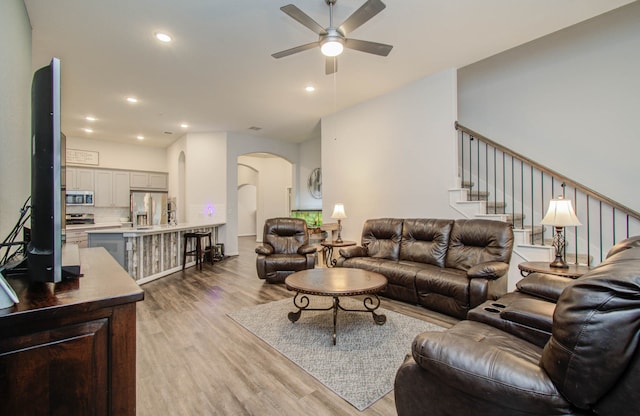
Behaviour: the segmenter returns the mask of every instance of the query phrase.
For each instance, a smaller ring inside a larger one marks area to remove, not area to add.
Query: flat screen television
[[[62,223],[64,216],[64,207],[62,169],[62,162],[64,147],[61,140],[61,106],[60,61],[54,57],[50,64],[36,71],[33,77],[31,95],[32,114],[31,133],[31,218],[30,241],[27,247],[27,265],[29,280],[37,282],[60,282],[62,278]]]

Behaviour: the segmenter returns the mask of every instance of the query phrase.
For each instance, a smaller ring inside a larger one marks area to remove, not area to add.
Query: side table
[[[569,268],[563,268],[551,267],[548,262],[524,262],[517,265],[522,276],[525,277],[532,273],[537,272],[572,278],[576,278],[580,277],[589,271],[591,267],[583,265],[569,264]]]
[[[336,265],[336,261],[333,257],[333,249],[343,247],[356,245],[357,243],[354,241],[344,241],[340,242],[332,241],[325,241],[320,244],[323,246],[323,254],[325,265],[328,267],[332,267]]]

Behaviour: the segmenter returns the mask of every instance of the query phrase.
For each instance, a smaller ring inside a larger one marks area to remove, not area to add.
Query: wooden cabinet
[[[96,207],[129,207],[130,204],[129,200],[130,186],[129,188],[130,173],[126,171],[95,170],[95,189],[94,202]]]
[[[94,191],[94,169],[88,169],[71,167],[67,166],[65,180],[66,178],[66,189],[69,190]]]
[[[130,185],[131,189],[152,190],[167,190],[168,186],[168,175],[165,173],[156,172],[152,172],[132,171],[130,174]]]
[[[29,284],[24,278],[8,278],[21,302],[0,312],[0,415],[136,415],[136,317],[135,302],[143,299],[143,291],[102,247],[80,250],[83,277],[54,284],[50,283]]]

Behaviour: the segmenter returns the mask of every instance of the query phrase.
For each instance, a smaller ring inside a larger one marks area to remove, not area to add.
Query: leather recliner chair
[[[265,221],[263,237],[263,244],[254,249],[257,254],[256,265],[258,277],[270,283],[284,282],[286,277],[294,272],[314,268],[316,259],[316,247],[309,245],[309,238],[307,226],[305,220],[294,218],[273,218]]]
[[[608,258],[588,273],[568,284],[559,297],[554,311],[550,339],[542,346],[483,322],[465,320],[442,332],[425,332],[415,338],[412,345],[412,356],[408,356],[396,374],[395,387],[395,402],[399,416],[418,415],[489,415],[493,416],[540,415],[637,415],[640,398],[640,272],[640,250],[637,239],[630,239],[612,250]]]

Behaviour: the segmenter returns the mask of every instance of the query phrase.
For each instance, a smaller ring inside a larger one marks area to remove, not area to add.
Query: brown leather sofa
[[[469,311],[466,319],[483,322],[524,339],[541,347],[542,347],[551,339],[553,316],[557,301],[563,291],[574,279],[545,273],[531,273],[516,283],[517,290],[506,294],[498,299],[488,301]],[[640,235],[622,241],[614,246],[605,257],[608,258],[621,251],[631,248],[640,247]]]
[[[635,237],[615,246],[602,263],[578,279],[570,281],[562,291],[553,308],[551,335],[544,344],[530,332],[523,332],[515,325],[501,323],[496,319],[491,321],[463,320],[444,332],[424,332],[413,340],[412,353],[397,371],[395,383],[395,402],[399,416],[430,414],[434,416],[467,414],[499,416],[538,415],[637,415],[640,396],[640,249],[640,237]],[[543,319],[544,312],[532,320]],[[468,317],[477,319],[473,310]]]
[[[317,247],[309,245],[309,237],[306,223],[303,219],[291,218],[273,218],[265,221],[263,237],[263,244],[254,249],[257,253],[256,266],[258,277],[270,283],[276,283],[283,282],[287,276],[297,271],[315,268]]]
[[[410,219],[384,218],[367,220],[363,227],[361,245],[341,248],[335,266],[363,269],[383,274],[388,280],[387,288],[382,292],[384,296],[422,306],[459,318],[465,318],[468,310],[489,299],[495,299],[507,292],[507,274],[513,246],[513,234],[510,224],[504,222],[478,219]]]

